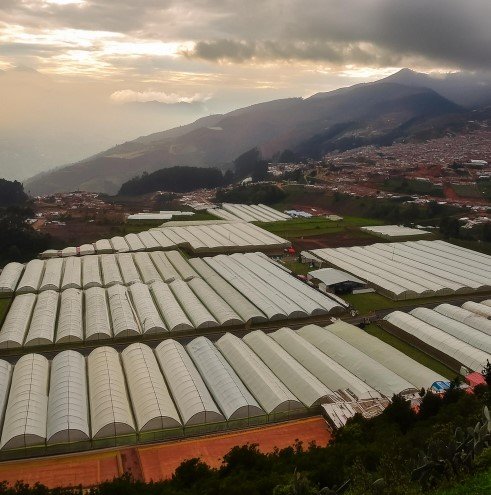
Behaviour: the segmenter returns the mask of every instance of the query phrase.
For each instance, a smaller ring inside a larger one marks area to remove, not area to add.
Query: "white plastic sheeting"
[[[110,287],[117,284],[123,284],[123,280],[116,258],[113,254],[105,254],[100,257],[101,270],[102,268],[103,283],[105,287]]]
[[[481,371],[485,365],[490,356],[484,352],[441,330],[424,322],[409,314],[399,311],[395,311],[384,317],[386,321],[439,352],[444,354],[450,357],[462,365],[473,371]]]
[[[412,384],[367,355],[332,333],[321,327],[314,325],[307,325],[298,331],[299,335],[304,338],[330,357],[361,379],[365,381],[372,387],[387,397],[407,391],[414,391],[417,389]]]
[[[24,344],[26,346],[48,345],[54,343],[54,339],[59,297],[59,293],[51,290],[47,290],[39,294],[37,298],[35,307],[33,312],[30,326]]]
[[[137,268],[134,261],[132,254],[128,253],[119,254],[117,258],[124,283],[126,285],[130,285],[137,282],[141,282],[141,278]]]
[[[188,352],[191,357],[218,405],[227,419],[234,419],[245,418],[263,415],[264,412],[226,360],[210,340],[204,337],[198,337],[191,342],[186,346]]]
[[[115,349],[108,347],[99,347],[90,353],[87,360],[90,411],[92,434],[94,439],[134,433],[135,428],[125,383],[125,378],[121,364],[120,357]]]
[[[0,293],[10,294],[14,292],[21,277],[24,267],[21,263],[12,262],[7,264],[3,269],[0,275]]]
[[[200,300],[204,304],[220,325],[226,326],[239,325],[244,323],[234,310],[201,278],[193,278],[188,283],[189,286]]]
[[[256,354],[251,349],[248,345],[239,338],[229,333],[227,333],[216,342],[217,347],[256,399],[266,413],[271,414],[278,412],[288,412],[292,410],[299,410],[304,409],[303,405]]]
[[[99,256],[84,256],[82,264],[82,272],[83,288],[88,289],[94,287],[102,287],[103,284],[100,271]]]
[[[142,281],[147,284],[152,284],[153,282],[161,280],[160,274],[158,272],[151,258],[148,253],[139,252],[134,254],[134,259],[137,266],[141,275]]]
[[[330,331],[362,352],[380,363],[418,388],[429,388],[435,381],[447,381],[447,379],[419,363],[390,345],[375,337],[355,326],[339,320],[325,328]]]
[[[50,389],[48,403],[47,444],[79,442],[88,440],[90,436],[86,370],[85,358],[79,353],[68,349],[56,355],[51,362],[51,370]]]
[[[165,255],[174,268],[179,274],[181,279],[188,281],[199,276],[192,267],[182,255],[177,251],[168,251]]]
[[[485,301],[482,303],[478,303],[473,301],[469,301],[462,304],[462,308],[466,309],[473,312],[478,315],[480,315],[487,318],[491,318],[491,307],[484,303],[487,301]]]
[[[210,394],[203,380],[183,346],[177,342],[169,339],[158,345],[155,352],[178,409],[184,425],[203,424],[218,422],[225,420]]]
[[[95,249],[93,244],[84,244],[79,247],[79,252],[81,256],[92,255],[96,254],[95,253]]]
[[[97,254],[106,254],[111,253],[113,252],[113,248],[110,241],[107,239],[102,239],[95,242],[94,245]]]
[[[147,285],[140,283],[134,283],[129,289],[135,310],[136,310],[142,331],[145,334],[166,333],[167,329],[155,305],[149,289]]]
[[[161,277],[164,282],[169,283],[173,281],[173,280],[177,280],[182,278],[167,257],[165,253],[159,251],[150,253],[150,256],[156,267]]]
[[[297,361],[274,340],[258,329],[246,335],[243,340],[293,393],[299,399],[309,408],[326,401],[331,401],[334,396],[333,392]]]
[[[62,292],[60,298],[60,307],[56,332],[56,344],[61,343],[80,342],[84,340],[83,323],[83,292],[78,289],[71,288]]]
[[[85,338],[87,341],[92,340],[108,339],[112,337],[111,325],[107,303],[106,292],[103,288],[95,287],[85,291]]]
[[[160,281],[151,285],[151,290],[154,296],[154,299],[157,304],[164,319],[166,327],[172,332],[181,332],[191,330],[193,329],[193,325],[181,307],[168,285]]]
[[[13,348],[22,346],[24,341],[25,336],[29,328],[32,312],[36,302],[36,295],[28,293],[16,296],[4,321],[0,334],[0,348]]]
[[[63,291],[70,288],[77,289],[82,289],[82,262],[81,258],[75,257],[71,257],[66,259],[65,258],[63,275],[61,285],[61,290]]]
[[[123,286],[119,285],[115,285],[107,289],[107,293],[111,317],[113,334],[115,338],[132,336],[133,335],[138,335],[140,331],[132,306],[127,289]]]
[[[6,361],[0,359],[0,425],[4,424],[3,423],[4,415],[8,399],[8,395],[10,386],[12,371],[13,366]]]
[[[111,244],[114,252],[119,253],[123,253],[128,252],[130,248],[129,247],[126,241],[123,237],[119,236],[115,236],[110,239]]]
[[[381,397],[380,393],[375,390],[362,380],[350,372],[328,356],[323,353],[316,347],[289,328],[282,328],[270,334],[269,335],[277,342],[293,357],[330,389],[334,391],[341,390],[347,390],[361,400],[377,398]]]
[[[442,295],[454,293],[466,293],[478,290],[488,290],[491,286],[491,268],[488,268],[491,258],[466,249],[459,248],[439,241],[411,241],[397,243],[377,244],[361,247],[330,249],[320,249],[312,251],[316,256],[373,284],[383,293],[395,299],[406,299],[430,295]]]
[[[159,367],[154,353],[147,345],[136,343],[129,346],[122,351],[121,356],[127,380],[129,393],[132,400],[136,423],[139,431],[145,431],[174,428],[181,425],[179,416]]]
[[[62,273],[63,269],[64,260],[61,258],[55,258],[45,261],[45,267],[44,272],[39,291],[52,290],[56,291],[60,290]]]
[[[25,293],[35,293],[38,291],[41,281],[43,275],[45,262],[41,260],[34,259],[28,262],[25,268],[24,272],[16,290],[16,292],[20,294]]]
[[[188,261],[198,273],[217,294],[246,322],[262,322],[267,321],[266,316],[236,289],[220,276],[200,258],[193,258]]]
[[[491,321],[480,315],[478,315],[466,309],[445,303],[434,308],[435,311],[454,320],[459,321],[488,335],[491,336]]]
[[[21,357],[16,364],[13,372],[8,402],[5,414],[0,446],[1,449],[11,449],[28,447],[45,443],[46,436],[49,369],[49,362],[44,356],[37,354],[29,354]]]
[[[158,243],[154,237],[153,237],[149,231],[145,231],[138,234],[140,241],[144,244],[146,252],[147,251],[151,251],[160,249],[160,247]]]
[[[181,280],[175,280],[169,284],[170,287],[175,297],[179,302],[196,329],[218,326],[220,325],[207,308],[204,306],[185,282]]]
[[[129,250],[134,252],[139,251],[143,251],[145,250],[145,246],[142,242],[137,234],[131,233],[129,234],[128,234],[124,237],[129,247]]]
[[[408,312],[413,316],[473,346],[489,354],[491,351],[491,337],[461,322],[454,320],[428,308],[420,307]]]
[[[77,254],[77,248],[72,246],[68,247],[67,247],[61,250],[61,257],[65,258],[68,257],[76,256]]]

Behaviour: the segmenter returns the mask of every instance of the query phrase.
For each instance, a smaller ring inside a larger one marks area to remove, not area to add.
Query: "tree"
[[[263,179],[267,176],[267,162],[263,160],[260,150],[258,148],[254,148],[239,156],[234,162],[234,167],[237,178],[244,178],[250,176],[256,181]]]
[[[487,362],[482,372],[483,375],[485,379],[487,386],[491,388],[491,364],[489,360],[487,360]]]

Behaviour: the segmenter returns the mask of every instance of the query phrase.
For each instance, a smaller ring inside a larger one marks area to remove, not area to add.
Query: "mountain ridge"
[[[142,173],[178,165],[224,167],[245,151],[258,145],[266,158],[288,148],[309,156],[308,145],[313,146],[310,155],[316,157],[338,145],[340,149],[379,141],[384,144],[400,137],[418,120],[463,113],[465,109],[430,88],[397,83],[386,79],[370,83],[364,83],[324,93],[318,93],[308,98],[289,98],[260,103],[222,114],[207,116],[187,125],[140,137],[78,162],[34,177],[26,181],[26,189],[34,194],[43,194],[63,190],[85,189],[100,192],[115,193],[124,181]]]

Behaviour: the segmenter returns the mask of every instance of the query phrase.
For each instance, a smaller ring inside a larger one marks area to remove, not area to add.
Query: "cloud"
[[[211,96],[197,93],[190,96],[184,96],[173,93],[168,93],[160,91],[136,91],[128,89],[123,90],[119,90],[111,94],[110,98],[113,102],[118,103],[141,102],[146,102],[155,101],[168,104],[185,103],[202,103],[209,100]]]

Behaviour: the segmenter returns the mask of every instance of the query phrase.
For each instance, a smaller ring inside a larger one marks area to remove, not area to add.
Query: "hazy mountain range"
[[[77,189],[110,193],[115,193],[123,182],[143,172],[177,165],[198,166],[226,166],[242,153],[257,145],[267,158],[288,148],[303,156],[316,158],[332,150],[344,150],[368,144],[388,145],[400,139],[424,139],[440,135],[449,129],[462,131],[471,117],[475,120],[479,113],[491,103],[491,87],[489,80],[455,74],[437,78],[404,69],[378,82],[362,84],[314,95],[308,98],[289,98],[254,105],[224,114],[207,116],[187,125],[156,133],[127,142],[79,162],[40,174],[25,182],[25,189],[33,194],[40,194]]]

